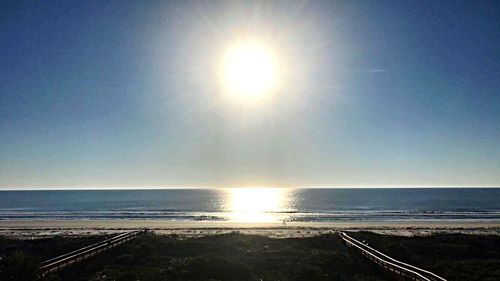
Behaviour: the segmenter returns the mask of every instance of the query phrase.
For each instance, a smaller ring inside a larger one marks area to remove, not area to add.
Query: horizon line
[[[149,186],[127,187],[114,186],[110,187],[34,187],[0,187],[0,191],[55,191],[59,190],[63,191],[67,190],[71,191],[72,190],[77,191],[82,190],[178,190],[182,189],[187,190],[212,189],[235,189],[239,188],[244,189],[272,188],[295,189],[357,189],[355,188],[364,189],[405,189],[428,188],[430,189],[435,188],[448,188],[452,189],[467,188],[500,188],[500,186],[492,186],[483,185],[485,186],[475,185],[477,186],[451,185],[447,186],[443,185],[438,185],[434,186],[428,185],[423,186],[397,185],[389,185],[385,186],[381,185],[371,186],[365,185],[367,186],[358,185],[360,186],[220,186],[216,187],[202,186]]]

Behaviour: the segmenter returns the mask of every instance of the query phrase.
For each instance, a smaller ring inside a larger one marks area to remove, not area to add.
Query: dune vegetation
[[[326,235],[309,238],[298,238],[276,239],[265,237],[232,233],[228,234],[191,238],[175,236],[145,236],[102,254],[91,260],[72,267],[61,274],[53,277],[53,280],[125,281],[188,280],[245,280],[249,281],[270,280],[392,280],[392,276],[382,272],[354,250],[345,246],[337,235]],[[368,241],[372,245],[395,257],[433,271],[450,280],[498,280],[500,273],[500,237],[492,236],[443,235],[411,238],[378,235],[370,233],[356,233],[357,238]],[[2,258],[0,264],[1,280],[32,280],[36,274],[36,262],[95,241],[101,237],[67,238],[58,238],[27,240],[0,239],[0,251]]]

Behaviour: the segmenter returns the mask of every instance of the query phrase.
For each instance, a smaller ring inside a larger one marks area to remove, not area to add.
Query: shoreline
[[[500,235],[500,222],[478,221],[407,221],[373,222],[289,222],[285,225],[281,223],[254,223],[189,221],[185,222],[150,220],[98,220],[72,221],[68,220],[36,221],[28,221],[0,220],[0,236],[23,239],[31,239],[60,236],[69,237],[77,237],[93,235],[114,234],[120,232],[146,228],[152,230],[161,235],[178,235],[184,237],[192,237],[221,234],[232,232],[238,232],[246,234],[260,235],[277,238],[292,238],[309,237],[329,233],[340,230],[349,231],[367,231],[380,234],[402,236],[425,236],[438,234]]]

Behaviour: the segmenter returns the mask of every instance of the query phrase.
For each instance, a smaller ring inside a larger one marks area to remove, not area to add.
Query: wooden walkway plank
[[[354,247],[360,250],[361,254],[384,269],[391,272],[411,280],[424,281],[448,281],[434,273],[403,262],[397,260],[355,239],[348,235],[344,232],[339,232],[340,236],[347,245]]]
[[[98,254],[122,244],[126,242],[134,239],[141,235],[148,233],[148,230],[138,230],[136,231],[126,232],[113,237],[94,244],[86,246],[76,250],[45,261],[41,263],[41,267],[39,269],[42,278],[57,272],[74,264],[88,259]]]

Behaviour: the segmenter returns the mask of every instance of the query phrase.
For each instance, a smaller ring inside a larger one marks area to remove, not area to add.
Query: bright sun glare
[[[276,59],[271,49],[265,45],[254,42],[242,42],[232,46],[224,56],[222,79],[227,92],[232,96],[242,101],[250,101],[254,102],[260,100],[272,92],[276,86],[278,78]]]
[[[228,206],[226,207],[230,213],[230,220],[236,222],[274,222],[282,220],[276,216],[276,213],[280,213],[286,209],[287,195],[285,189],[275,188],[236,188],[230,190]]]

